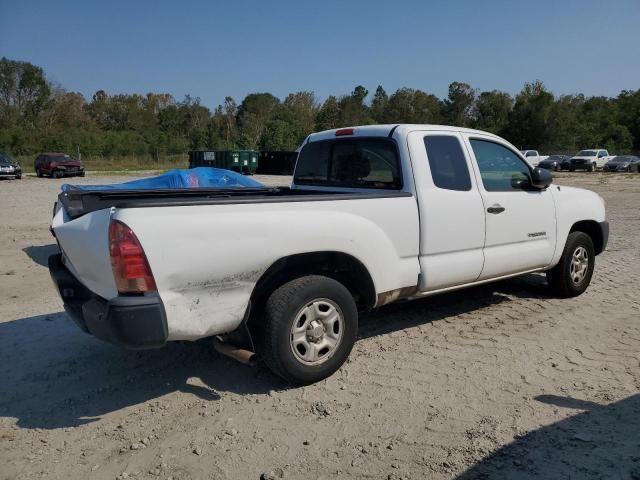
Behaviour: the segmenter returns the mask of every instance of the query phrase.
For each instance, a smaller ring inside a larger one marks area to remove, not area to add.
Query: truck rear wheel
[[[355,301],[347,288],[335,280],[328,277],[317,275],[309,275],[291,281],[283,285],[273,292],[267,301],[263,343],[260,353],[268,367],[277,374],[292,384],[303,385],[314,383],[331,375],[346,361],[355,342],[358,325],[358,316]]]
[[[561,297],[572,297],[577,296],[583,293],[589,285],[593,274],[595,263],[595,252],[592,240],[590,236],[583,232],[576,231],[569,234],[562,256],[558,264],[552,269],[547,272],[547,279],[550,287],[553,293]]]

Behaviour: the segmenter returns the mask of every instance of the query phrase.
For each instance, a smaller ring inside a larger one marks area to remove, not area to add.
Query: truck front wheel
[[[260,353],[268,367],[277,374],[292,384],[303,385],[314,383],[331,375],[346,361],[355,342],[358,325],[358,316],[355,301],[347,288],[332,278],[318,275],[309,275],[291,281],[283,285],[273,292],[267,301],[263,343]]]
[[[593,274],[595,263],[595,252],[592,240],[590,236],[583,232],[576,231],[569,234],[562,256],[558,264],[552,269],[547,272],[547,279],[550,287],[553,293],[561,297],[572,297],[577,296],[583,293],[589,285]]]

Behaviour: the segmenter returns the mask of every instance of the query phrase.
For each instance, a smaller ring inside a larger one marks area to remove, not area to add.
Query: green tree
[[[432,94],[428,94],[422,91],[408,88],[400,88],[390,96],[383,117],[385,123],[440,123],[442,119],[439,99]]]
[[[581,139],[585,137],[584,132],[584,123],[580,113],[585,100],[583,95],[563,95],[556,100],[553,104],[549,118],[549,136],[547,143],[544,147],[547,153],[567,153],[573,155],[581,148]]]
[[[554,102],[554,97],[546,88],[541,80],[537,80],[531,83],[526,83],[522,91],[517,95],[513,109],[509,117],[509,126],[506,132],[509,140],[515,145],[522,149],[532,148],[542,150],[550,143],[551,133],[549,122]]]
[[[384,117],[388,102],[388,96],[386,92],[382,86],[378,85],[375,92],[371,105],[371,115],[374,120],[379,123],[384,123]]]
[[[364,103],[369,91],[359,84],[350,95],[342,97],[339,101],[340,113],[339,122],[339,126],[346,126],[365,125],[374,123],[369,107]]]
[[[260,144],[261,149],[269,151],[291,151],[296,149],[300,144],[300,138],[302,135],[300,127],[279,119],[274,119],[267,123],[263,132]]]
[[[616,100],[618,115],[617,113],[618,121],[621,125],[624,125],[633,137],[633,148],[638,151],[640,151],[640,89],[635,91],[629,90],[625,90],[620,93]]]
[[[473,121],[472,114],[476,92],[469,84],[461,82],[454,82],[449,85],[448,96],[443,103],[443,108],[446,121],[450,124],[456,126],[466,127],[471,125]]]
[[[33,124],[36,117],[45,107],[50,95],[50,86],[46,80],[42,69],[28,62],[14,61],[3,57],[0,61],[0,117],[8,124],[15,122],[20,125]]]
[[[253,149],[257,148],[266,124],[272,119],[275,109],[280,103],[279,99],[269,93],[254,93],[246,96],[238,108],[237,118],[240,136],[239,141],[241,147]]]
[[[327,130],[337,128],[340,126],[341,112],[340,106],[338,100],[335,96],[329,96],[322,105],[318,112],[316,120],[316,130]]]
[[[500,135],[504,132],[508,124],[509,118],[509,114],[513,105],[513,99],[508,93],[495,90],[489,91],[481,92],[475,103],[473,116],[474,120],[473,127]]]

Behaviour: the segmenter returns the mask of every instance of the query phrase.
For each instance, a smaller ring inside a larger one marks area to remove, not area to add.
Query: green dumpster
[[[247,174],[251,174],[255,173],[258,167],[259,159],[259,152],[251,150],[228,150],[226,151],[189,151],[189,167],[192,168],[203,166],[226,169]]]
[[[245,174],[254,174],[258,167],[258,162],[259,152],[255,151],[239,151],[240,166],[241,172]]]
[[[213,151],[192,150],[188,152],[189,154],[189,168],[204,167],[217,167],[217,152]]]

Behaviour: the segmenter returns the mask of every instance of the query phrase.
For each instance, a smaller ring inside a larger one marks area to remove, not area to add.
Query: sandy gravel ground
[[[612,234],[608,251],[598,258],[592,286],[579,298],[564,300],[548,297],[544,277],[536,275],[410,303],[392,305],[361,319],[360,338],[348,363],[330,379],[306,388],[289,388],[261,366],[246,368],[214,353],[208,342],[173,344],[158,351],[128,352],[101,342],[80,332],[66,317],[44,265],[55,247],[47,229],[54,198],[62,181],[32,178],[0,182],[0,478],[154,479],[363,478],[371,479],[594,478],[640,479],[640,175],[564,174],[556,182],[595,189],[606,199]],[[132,177],[88,176],[83,182],[100,183],[121,181]]]

